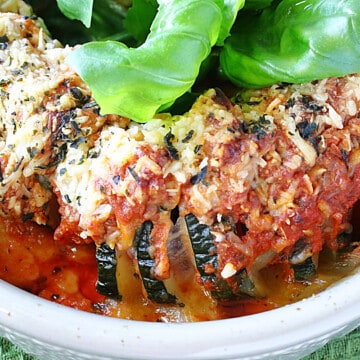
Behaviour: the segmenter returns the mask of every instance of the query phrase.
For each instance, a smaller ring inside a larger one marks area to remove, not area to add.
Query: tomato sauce
[[[134,276],[130,258],[123,254],[118,266],[123,278],[128,280],[122,284],[121,290],[124,294],[122,301],[111,300],[96,292],[97,268],[95,257],[95,246],[91,244],[64,244],[53,239],[53,231],[46,227],[39,226],[29,221],[23,222],[0,218],[0,278],[20,288],[51,301],[85,311],[120,318],[148,321],[204,321],[219,318],[228,318],[252,314],[270,310],[302,299],[323,290],[331,284],[350,274],[358,265],[359,259],[357,247],[353,252],[335,252],[328,250],[322,251],[319,261],[319,267],[316,277],[310,281],[302,282],[286,282],[287,270],[280,264],[272,265],[260,273],[264,280],[266,297],[258,299],[246,298],[234,301],[226,301],[215,305],[202,303],[205,298],[188,294],[190,303],[183,307],[176,305],[157,305],[147,300],[142,293],[141,280]],[[358,226],[354,226],[354,236],[358,237],[360,233]],[[357,217],[360,211],[354,211]],[[189,293],[194,289],[189,286]]]

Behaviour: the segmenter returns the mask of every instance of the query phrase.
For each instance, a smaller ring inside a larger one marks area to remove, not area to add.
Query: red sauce
[[[0,247],[0,278],[34,294],[53,301],[87,311],[95,311],[94,305],[105,301],[105,297],[96,292],[95,287],[97,276],[97,266],[94,254],[94,245],[63,245],[53,240],[53,234],[50,229],[38,226],[30,222],[22,223],[9,220],[2,220],[0,231],[1,236]]]
[[[193,321],[204,321],[216,318],[229,318],[262,312],[297,301],[325,289],[329,285],[347,275],[357,267],[359,257],[355,254],[335,255],[330,251],[324,251],[321,257],[317,277],[311,281],[300,283],[286,282],[286,269],[279,264],[274,265],[262,272],[267,288],[267,297],[262,299],[245,298],[237,301],[229,301],[218,304],[214,307],[209,303],[205,304],[202,296],[193,295],[194,287],[183,285],[190,280],[184,278],[184,283],[180,285],[189,301],[184,308],[177,306],[159,306],[148,301],[142,294],[141,281],[134,276],[130,259],[124,255],[119,264],[121,275],[128,280],[121,286],[124,296],[122,301],[118,302],[108,299],[96,292],[95,285],[97,278],[97,266],[95,258],[95,248],[93,244],[77,244],[65,245],[54,240],[52,230],[29,222],[23,223],[0,218],[0,278],[14,285],[48,300],[78,309],[115,317],[147,321],[183,321],[189,319]],[[355,227],[355,236],[359,235],[360,228]],[[185,291],[189,291],[188,297]]]

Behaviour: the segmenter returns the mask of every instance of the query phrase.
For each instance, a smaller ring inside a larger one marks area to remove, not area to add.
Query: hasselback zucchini
[[[133,246],[135,250],[138,267],[143,284],[145,290],[149,299],[158,303],[176,303],[176,297],[168,292],[163,281],[156,279],[152,274],[152,270],[155,264],[155,260],[149,254],[148,250],[151,245],[150,241],[153,225],[151,221],[145,221],[136,231]]]
[[[115,249],[113,249],[105,242],[96,248],[96,259],[98,267],[98,279],[96,285],[96,290],[101,294],[109,297],[114,299],[121,300],[122,296],[119,292],[117,284],[116,271],[117,262],[116,257],[116,253]]]

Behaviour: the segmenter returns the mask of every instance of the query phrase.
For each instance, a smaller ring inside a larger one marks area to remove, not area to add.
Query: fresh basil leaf
[[[118,0],[94,0],[93,7],[91,24],[90,28],[86,28],[80,21],[68,19],[60,10],[55,1],[51,0],[27,0],[36,15],[45,20],[46,26],[52,37],[57,39],[63,44],[76,45],[92,41],[96,41],[108,39],[125,41],[129,44],[135,44],[135,40],[124,27],[123,21],[126,17],[127,11],[126,7],[121,5]]]
[[[239,10],[244,7],[245,1],[246,0],[224,0],[223,17],[221,28],[218,40],[217,41],[217,45],[221,46],[224,44],[224,40],[230,35],[230,31],[236,19]]]
[[[360,71],[360,0],[308,0],[304,1],[292,0],[282,0],[265,9],[257,16],[251,16],[246,12],[242,12],[237,21],[238,32],[232,35],[226,42],[220,57],[220,64],[226,76],[234,83],[239,86],[252,87],[264,87],[278,82],[299,83],[335,76],[336,77]]]
[[[218,38],[223,17],[222,13],[223,1],[219,0],[159,0],[159,9],[152,24],[150,32],[144,44],[137,48],[129,48],[125,44],[113,41],[88,43],[74,50],[67,59],[69,63],[79,74],[92,90],[95,100],[99,103],[102,113],[115,113],[141,122],[149,120],[162,106],[170,104],[191,88],[198,75],[201,64],[207,57]]]
[[[157,11],[158,5],[156,0],[133,0],[132,5],[128,11],[127,17],[124,22],[124,25],[131,35],[137,40],[139,44],[143,43],[149,33],[151,25],[153,21]]]
[[[62,13],[70,19],[74,19],[79,20],[88,28],[89,28],[91,24],[91,20],[93,4],[93,0],[57,0],[58,6]]]
[[[126,9],[117,3],[119,2],[115,0],[94,0],[91,24],[91,27],[87,31],[91,41],[106,40],[113,40],[126,41],[131,38],[131,34],[126,30],[123,23],[127,13]]]
[[[274,0],[246,0],[245,4],[244,9],[251,10],[260,10],[270,6],[273,1]]]

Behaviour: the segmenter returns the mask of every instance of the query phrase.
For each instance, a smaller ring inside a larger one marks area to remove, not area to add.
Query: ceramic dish
[[[0,280],[0,334],[21,347],[25,351],[45,360],[59,359],[170,359],[298,359],[316,350],[333,338],[344,335],[360,325],[360,293],[356,289],[360,288],[360,271],[357,272],[319,294],[296,303],[263,313],[231,319],[194,323],[151,323],[110,318],[76,310],[44,300],[23,291]]]

